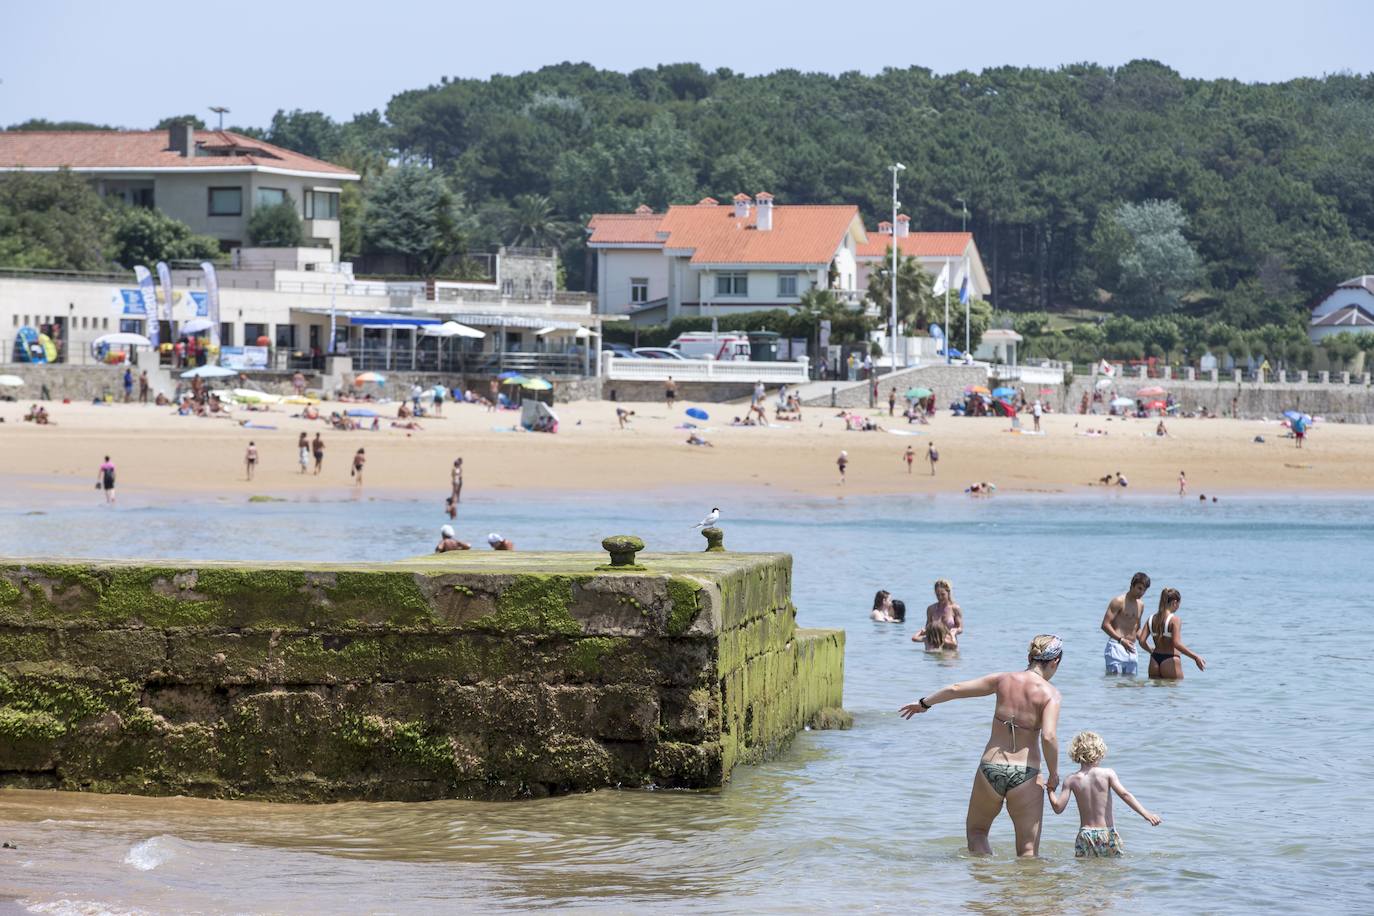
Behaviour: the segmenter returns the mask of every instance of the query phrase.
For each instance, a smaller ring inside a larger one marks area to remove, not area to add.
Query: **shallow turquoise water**
[[[0,836],[22,848],[6,855],[0,890],[50,912],[60,899],[117,911],[418,912],[460,907],[718,910],[911,909],[1042,912],[1143,909],[1224,911],[1368,911],[1374,848],[1366,762],[1374,755],[1374,719],[1366,695],[1374,667],[1367,579],[1374,503],[1331,499],[1225,500],[1216,505],[1166,498],[1019,497],[748,500],[710,494],[613,503],[603,498],[466,500],[456,527],[471,542],[499,530],[523,548],[594,549],[607,533],[639,533],[654,550],[698,550],[703,541],[687,527],[720,499],[730,549],[791,551],[795,558],[794,596],[801,624],[847,629],[846,705],[856,716],[853,731],[803,734],[779,761],[740,770],[723,793],[605,792],[519,804],[439,803],[313,807],[8,792],[0,795]],[[1041,861],[1010,860],[1011,824],[1003,817],[994,827],[995,860],[972,860],[963,852],[963,820],[969,786],[991,714],[990,698],[947,705],[908,724],[895,707],[951,681],[1023,665],[1026,643],[1040,631],[1064,636],[1062,744],[1084,727],[1102,733],[1122,781],[1165,822],[1154,829],[1119,803],[1115,813],[1129,856],[1124,862],[1077,862],[1071,857],[1077,814],[1047,815]],[[0,512],[0,555],[348,559],[400,557],[429,551],[443,518],[435,501],[378,501],[55,509],[45,515]],[[1103,678],[1101,613],[1137,569],[1182,592],[1186,642],[1207,659],[1208,670],[1167,686]],[[930,659],[908,640],[916,625],[873,624],[865,618],[874,590],[888,587],[918,620],[936,577],[952,578],[967,628],[957,660]]]

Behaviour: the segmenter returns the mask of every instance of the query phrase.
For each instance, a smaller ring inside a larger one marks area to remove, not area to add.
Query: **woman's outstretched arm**
[[[913,716],[925,712],[930,706],[956,699],[989,695],[996,692],[999,673],[994,673],[973,680],[961,682],[945,687],[924,698],[925,706],[919,701],[905,705],[899,711],[903,718],[909,719]]]

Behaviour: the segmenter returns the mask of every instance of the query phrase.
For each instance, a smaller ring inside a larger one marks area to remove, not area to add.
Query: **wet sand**
[[[94,490],[97,468],[106,453],[118,465],[118,494],[139,502],[263,495],[346,494],[354,488],[348,471],[356,448],[366,448],[365,492],[375,495],[445,494],[452,460],[463,456],[467,484],[488,493],[499,490],[606,491],[731,487],[802,494],[958,493],[974,481],[991,481],[1002,492],[1086,492],[1108,473],[1123,472],[1133,492],[1174,493],[1180,469],[1186,471],[1190,493],[1374,492],[1369,455],[1374,452],[1374,426],[1318,424],[1301,451],[1276,421],[1168,420],[1169,437],[1155,436],[1156,421],[1069,415],[1045,416],[1042,436],[1012,433],[1003,418],[957,418],[941,412],[927,425],[910,425],[881,411],[860,411],[888,429],[916,435],[846,431],[835,410],[808,408],[803,421],[766,428],[733,428],[728,423],[743,405],[700,405],[712,414],[699,431],[714,447],[687,446],[682,402],[672,411],[662,404],[587,402],[557,405],[561,426],[555,435],[513,432],[519,413],[448,404],[443,418],[422,419],[422,431],[391,429],[397,404],[376,405],[382,429],[345,432],[291,415],[301,408],[278,406],[269,411],[234,411],[229,419],[184,418],[156,405],[48,404],[53,426],[21,422],[29,402],[0,403],[0,476],[6,503],[32,506],[45,500],[101,499]],[[301,431],[323,434],[327,451],[322,475],[300,474],[295,443]],[[243,457],[250,439],[261,454],[253,482],[246,481]],[[632,429],[617,428],[615,406],[635,410]],[[848,480],[841,488],[835,461],[842,449],[849,453]],[[914,473],[908,475],[902,454],[909,444],[917,451]],[[934,478],[925,455],[932,441],[940,454]],[[242,420],[276,429],[244,429]],[[1087,428],[1107,431],[1104,436],[1085,436]],[[325,403],[324,412],[348,405]]]

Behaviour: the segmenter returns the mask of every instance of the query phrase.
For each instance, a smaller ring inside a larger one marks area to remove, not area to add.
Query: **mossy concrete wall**
[[[796,629],[789,556],[740,554],[640,555],[641,572],[602,571],[606,554],[473,554],[369,565],[0,562],[0,785],[100,791],[298,800],[528,797],[609,786],[715,787],[725,783],[734,765],[765,759],[799,729],[842,703],[843,632]]]

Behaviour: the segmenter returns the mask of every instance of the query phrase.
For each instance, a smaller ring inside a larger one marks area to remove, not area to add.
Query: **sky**
[[[213,126],[209,105],[228,106],[226,125],[265,126],[277,109],[319,110],[339,120],[385,105],[395,93],[436,83],[441,76],[486,78],[571,60],[622,71],[686,60],[754,75],[784,68],[836,73],[922,65],[940,73],[1009,65],[1049,67],[1088,61],[1112,67],[1137,58],[1157,59],[1188,77],[1270,82],[1333,72],[1370,72],[1369,36],[1374,14],[1370,0],[1135,0],[998,0],[849,4],[823,0],[764,3],[722,0],[677,3],[457,0],[387,4],[369,0],[256,3],[191,3],[166,0],[0,0],[0,127],[36,117],[148,128],[167,115],[197,113]]]

